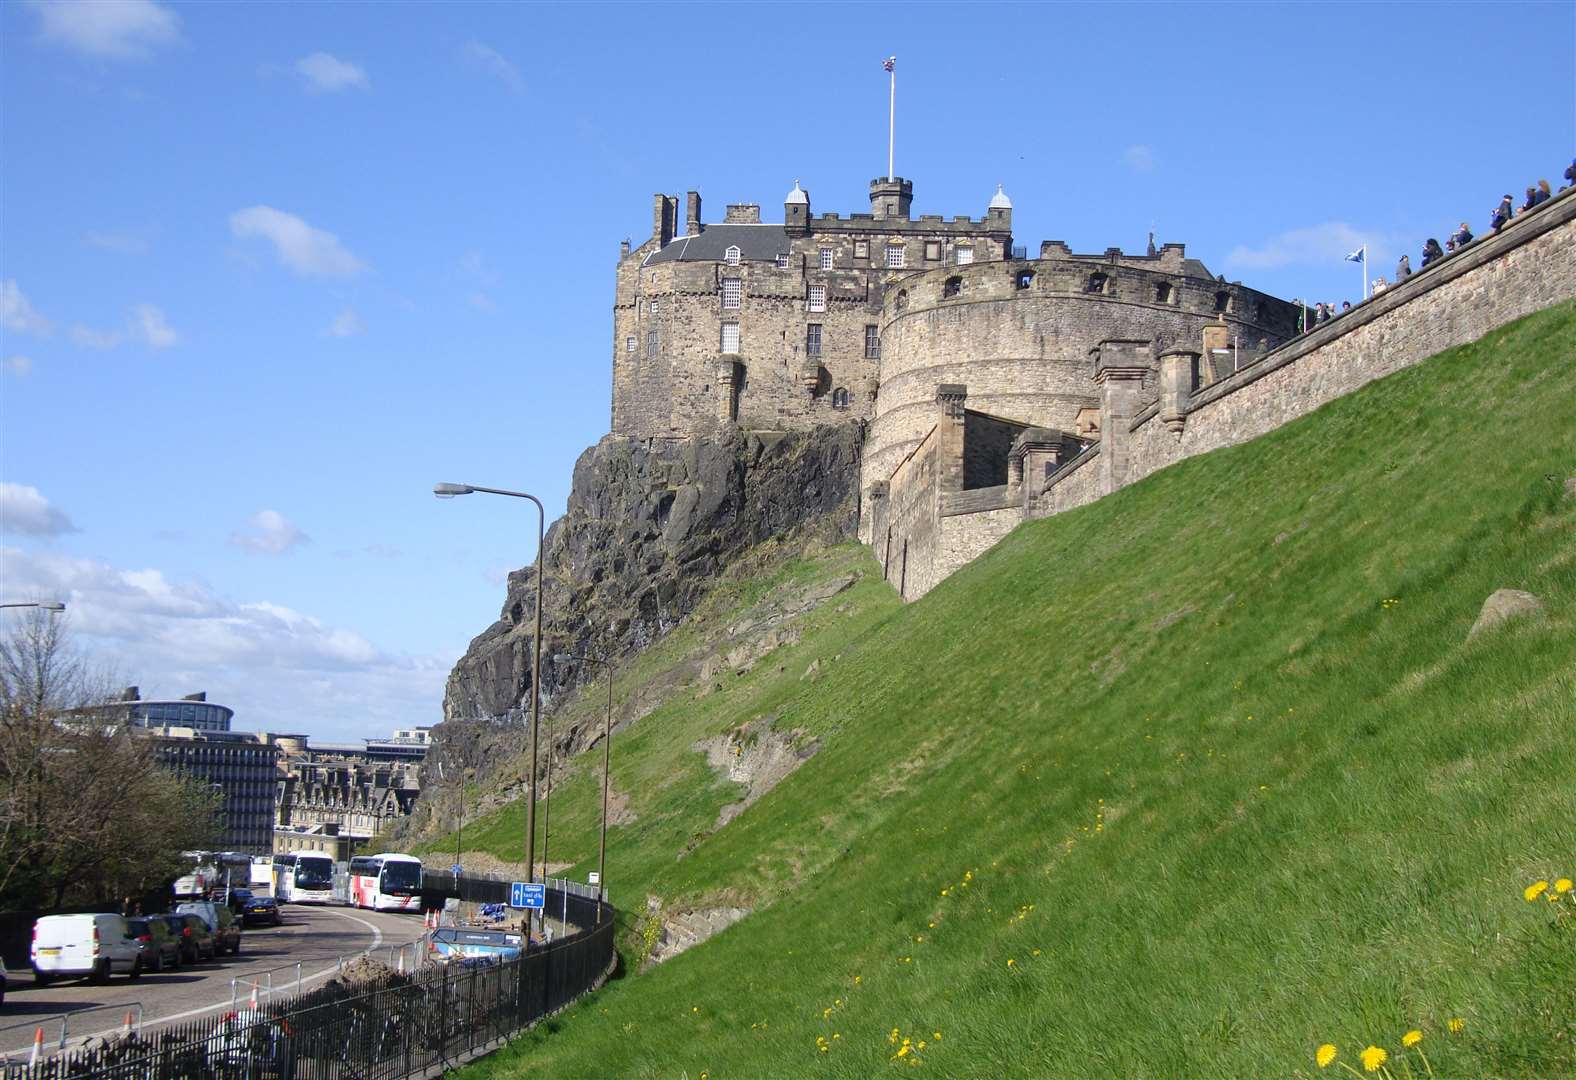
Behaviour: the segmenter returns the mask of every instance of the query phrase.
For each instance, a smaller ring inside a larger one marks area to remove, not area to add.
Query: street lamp
[[[601,828],[599,847],[598,898],[596,922],[599,926],[605,892],[605,868],[609,791],[611,727],[611,718],[613,706],[613,670],[611,660],[587,655],[578,656],[561,653],[553,656],[554,662],[559,664],[581,661],[600,664],[607,668],[608,684],[608,701],[606,713],[604,741],[604,767]]]
[[[64,612],[66,604],[54,601],[46,602],[14,602],[0,603],[0,608],[38,608],[53,613]]]
[[[439,483],[433,487],[434,496],[445,499],[477,492],[528,499],[537,507],[539,520],[539,532],[536,559],[536,594],[530,737],[530,767],[526,829],[527,874],[534,877],[535,849],[535,819],[537,752],[540,700],[543,580],[543,551],[545,535],[545,511],[540,500],[528,493],[463,484]]]

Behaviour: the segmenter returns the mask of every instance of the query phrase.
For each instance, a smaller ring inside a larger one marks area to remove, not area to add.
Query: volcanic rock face
[[[658,444],[607,435],[577,461],[567,512],[548,531],[544,550],[543,665],[542,699],[545,712],[556,692],[602,676],[592,665],[554,666],[548,658],[557,651],[627,658],[681,622],[738,554],[767,539],[808,525],[837,540],[855,536],[861,424],[853,423],[782,435],[723,430],[707,437]],[[449,676],[444,703],[445,724],[434,734],[441,744],[465,729],[517,718],[529,707],[535,591],[534,566],[511,572],[501,618],[475,639]]]

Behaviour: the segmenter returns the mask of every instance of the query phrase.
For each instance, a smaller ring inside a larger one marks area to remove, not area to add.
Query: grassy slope
[[[731,894],[762,904],[746,921],[653,971],[623,979],[473,1070],[474,1075],[787,1077],[868,1075],[910,1064],[949,1076],[1312,1076],[1315,1045],[1333,1040],[1347,1062],[1369,1040],[1398,1052],[1400,1033],[1417,1026],[1439,1076],[1576,1076],[1576,920],[1520,898],[1529,881],[1576,873],[1576,508],[1560,484],[1576,472],[1576,304],[1563,305],[1368,388],[1251,444],[1190,460],[1087,508],[1022,528],[920,602],[897,611],[868,601],[855,628],[827,621],[844,654],[814,686],[796,681],[778,697],[780,723],[822,734],[827,748],[736,821],[675,861],[682,821],[706,820],[723,797],[682,734],[667,740],[661,715],[642,721],[649,770],[622,783],[658,785],[636,799],[700,802],[644,834],[623,829],[610,856],[620,901]],[[1526,588],[1545,599],[1546,616],[1464,643],[1483,598],[1498,587]],[[726,694],[703,704],[716,731],[751,717],[725,713]],[[893,1030],[926,1046],[894,1061]]]

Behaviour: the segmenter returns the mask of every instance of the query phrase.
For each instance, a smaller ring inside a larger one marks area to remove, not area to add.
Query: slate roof
[[[731,246],[739,246],[742,261],[774,261],[778,254],[790,252],[789,238],[782,224],[707,224],[699,236],[679,237],[646,258],[642,265],[678,261],[723,262],[726,249]]]

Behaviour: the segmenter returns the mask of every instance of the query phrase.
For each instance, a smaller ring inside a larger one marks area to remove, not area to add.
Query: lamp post
[[[63,612],[66,608],[64,603],[53,601],[45,602],[14,602],[0,603],[0,608],[38,608],[53,613]]]
[[[605,869],[609,792],[611,730],[611,718],[613,706],[613,670],[611,660],[587,655],[554,654],[554,663],[569,663],[580,661],[601,664],[607,669],[608,687],[608,699],[605,722],[604,745],[604,767],[598,873],[598,902],[595,924],[599,925],[605,893]]]
[[[538,546],[536,556],[536,594],[530,737],[530,773],[528,781],[528,798],[526,832],[527,876],[534,876],[535,852],[535,820],[537,753],[540,701],[543,579],[543,550],[545,535],[545,511],[539,499],[528,493],[463,484],[439,483],[433,487],[433,494],[442,499],[479,492],[528,499],[537,507],[539,522]]]

